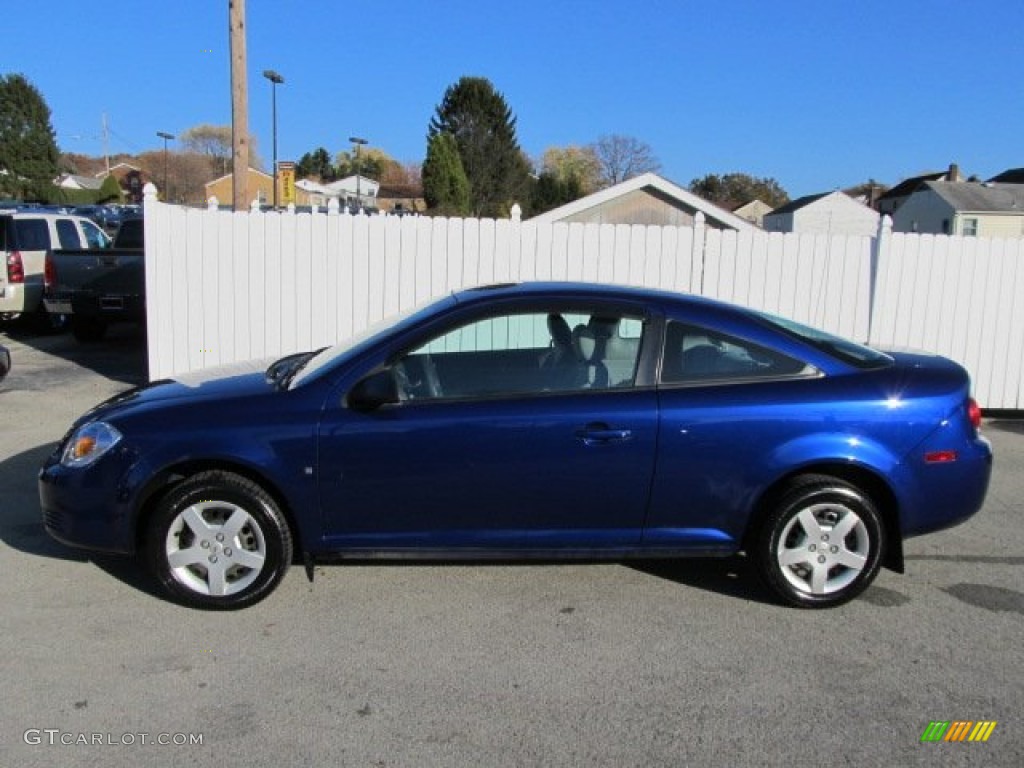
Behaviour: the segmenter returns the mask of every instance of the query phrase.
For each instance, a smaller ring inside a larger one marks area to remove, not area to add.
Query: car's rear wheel
[[[753,554],[763,579],[775,595],[789,605],[808,608],[830,607],[849,601],[868,587],[878,573],[885,549],[885,528],[880,513],[869,496],[858,488],[838,478],[814,475],[800,478],[790,484],[764,519],[754,537]]]
[[[292,541],[289,528],[276,503],[260,486],[244,477],[223,471],[207,471],[184,480],[161,499],[150,521],[145,546],[146,557],[156,578],[175,599],[193,607],[232,609],[246,607],[266,597],[280,582],[292,559]]]

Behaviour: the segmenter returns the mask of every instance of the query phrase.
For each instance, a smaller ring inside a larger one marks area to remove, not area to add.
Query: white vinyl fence
[[[336,211],[313,213],[199,210],[163,204],[148,194],[145,205],[149,372],[151,379],[247,359],[264,358],[328,345],[353,335],[371,323],[434,296],[465,287],[504,281],[577,280],[646,286],[700,294],[780,314],[860,341],[925,349],[957,359],[973,373],[976,395],[984,408],[1024,409],[1024,241],[894,234],[884,225],[877,238],[722,231],[705,227],[699,214],[695,227],[536,223],[507,220],[348,215]]]

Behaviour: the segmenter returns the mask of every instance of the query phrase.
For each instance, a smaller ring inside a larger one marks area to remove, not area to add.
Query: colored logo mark
[[[987,742],[997,724],[997,721],[931,721],[922,734],[920,739],[921,743],[942,741],[951,742]]]

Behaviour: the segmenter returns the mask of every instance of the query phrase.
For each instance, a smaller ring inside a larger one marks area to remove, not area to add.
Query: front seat
[[[547,316],[547,324],[551,340],[551,347],[540,361],[540,368],[545,371],[545,383],[552,389],[569,389],[579,386],[585,379],[586,371],[581,359],[577,354],[573,339],[573,334],[566,320],[559,314],[552,313]]]
[[[572,332],[573,347],[585,366],[593,369],[593,377],[587,376],[590,381],[590,388],[594,389],[607,388],[609,384],[609,373],[604,361],[608,341],[614,328],[608,322],[598,318],[592,318],[587,325],[578,325]]]

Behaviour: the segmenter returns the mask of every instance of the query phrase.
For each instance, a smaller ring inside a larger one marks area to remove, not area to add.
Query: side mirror
[[[398,386],[393,373],[389,368],[372,374],[359,381],[350,391],[347,398],[348,407],[360,412],[371,412],[386,404],[395,404],[399,402]]]

